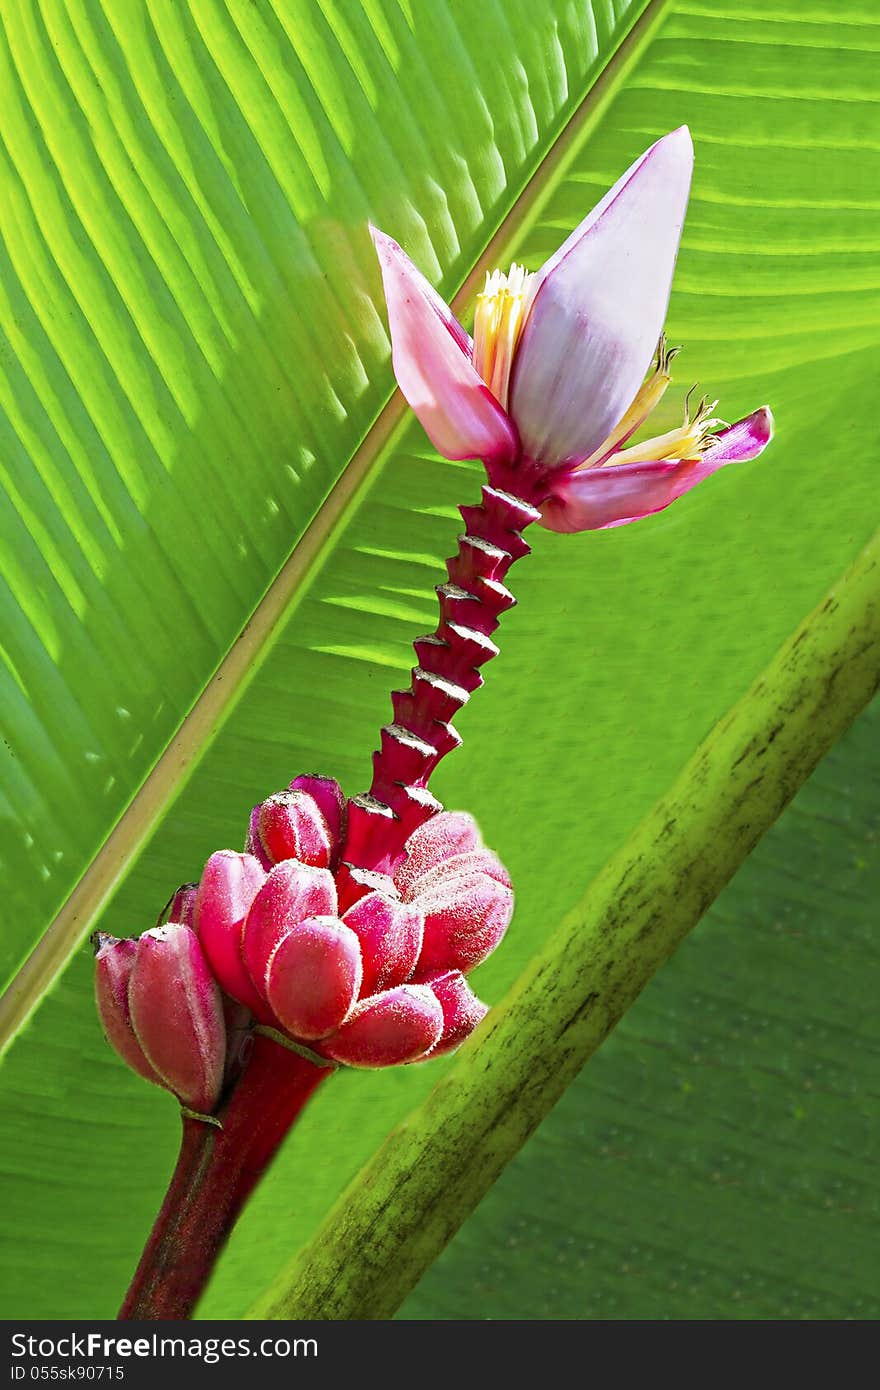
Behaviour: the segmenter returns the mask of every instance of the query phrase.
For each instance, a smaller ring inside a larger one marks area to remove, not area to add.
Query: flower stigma
[[[711,401],[704,395],[691,413],[690,401],[691,391],[685,401],[683,425],[662,435],[642,441],[636,445],[614,454],[613,463],[617,465],[664,460],[699,460],[715,440],[715,431],[726,426],[727,422],[713,414],[718,404],[717,400]]]
[[[484,289],[477,297],[474,328],[474,366],[502,407],[507,408],[509,380],[516,349],[531,303],[531,286],[534,276],[515,262],[507,275],[497,269],[487,274]]]

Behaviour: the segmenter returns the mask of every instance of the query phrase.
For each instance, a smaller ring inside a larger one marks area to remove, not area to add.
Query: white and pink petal
[[[512,373],[508,404],[526,455],[550,467],[570,466],[589,456],[614,428],[632,401],[646,373],[663,327],[690,187],[694,149],[686,126],[657,141],[633,164],[538,273]]]

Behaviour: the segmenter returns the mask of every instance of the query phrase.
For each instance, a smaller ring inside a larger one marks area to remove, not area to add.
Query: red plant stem
[[[321,1081],[331,1074],[332,1068],[320,1067],[263,1035],[256,1035],[248,1065],[217,1113],[223,1128],[185,1117],[179,1157],[168,1191],[121,1309],[119,1319],[175,1320],[189,1317],[242,1206],[290,1128]]]
[[[374,756],[374,774],[369,792],[349,801],[347,838],[342,857],[345,864],[357,870],[392,872],[410,833],[443,807],[426,788],[429,778],[444,755],[462,742],[451,721],[483,681],[479,668],[499,652],[492,638],[502,614],[517,603],[504,581],[512,563],[531,552],[521,532],[540,516],[536,504],[546,490],[541,472],[524,461],[503,475],[495,470],[479,505],[459,507],[466,526],[455,556],[447,561],[448,581],[437,587],[441,619],[434,633],[413,642],[418,661],[408,690],[392,692],[394,722],[381,729],[381,746]]]

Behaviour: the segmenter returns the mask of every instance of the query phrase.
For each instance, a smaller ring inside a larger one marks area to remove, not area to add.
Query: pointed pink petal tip
[[[773,417],[769,407],[765,406],[720,432],[700,460],[657,461],[619,465],[561,473],[554,481],[554,492],[542,505],[540,524],[551,531],[570,533],[622,525],[661,511],[725,465],[752,460],[762,453],[773,435]]]
[[[436,450],[453,461],[469,458],[504,460],[515,458],[519,441],[511,421],[473,366],[470,339],[449,308],[397,243],[373,225],[370,230],[380,264],[391,336],[393,368],[401,391],[419,419]]]
[[[765,405],[718,434],[715,442],[707,451],[705,457],[720,462],[748,461],[759,456],[773,437],[775,422],[769,405]]]

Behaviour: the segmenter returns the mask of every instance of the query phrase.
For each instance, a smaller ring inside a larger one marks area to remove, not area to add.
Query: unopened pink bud
[[[165,1084],[145,1056],[132,1028],[128,997],[129,982],[137,951],[137,941],[133,939],[119,939],[97,932],[93,940],[97,948],[95,986],[97,1008],[107,1040],[126,1064],[143,1078],[157,1085]]]
[[[333,877],[328,870],[305,865],[295,860],[286,860],[276,866],[269,874],[253,901],[245,923],[242,941],[244,961],[253,983],[261,994],[265,993],[266,973],[270,958],[281,940],[292,928],[311,917],[337,917],[337,899]],[[264,1008],[256,1014],[266,1021]]]
[[[405,982],[413,972],[421,950],[424,924],[420,911],[414,906],[405,904],[378,891],[373,891],[362,897],[344,913],[343,920],[358,936],[363,958],[363,992],[368,995],[392,985]]]
[[[333,1059],[349,1066],[375,1068],[415,1061],[435,1045],[443,1033],[443,1008],[430,988],[419,985],[403,985],[364,999],[355,1007],[348,1019],[335,1034],[321,1043],[320,1051]]]
[[[330,835],[331,849],[330,867],[335,869],[346,828],[346,799],[339,784],[332,778],[315,774],[303,774],[293,779],[288,788],[292,791],[303,791],[313,799],[321,813]]]
[[[290,790],[272,795],[255,808],[253,825],[260,845],[269,861],[274,864],[290,859],[323,868],[330,864],[332,846],[330,832],[324,817],[314,799],[303,791]]]
[[[419,975],[453,969],[467,972],[486,958],[500,942],[512,916],[514,898],[511,889],[483,872],[447,879],[427,892],[418,895],[414,902],[425,917],[423,945],[417,967]]]
[[[452,970],[423,981],[432,991],[440,1003],[444,1018],[443,1033],[431,1052],[431,1057],[446,1053],[454,1049],[472,1033],[488,1012],[488,1006],[476,996],[459,970]]]
[[[281,1026],[293,1036],[307,1040],[317,1040],[334,1031],[350,1013],[361,987],[362,971],[360,946],[356,934],[336,918],[314,917],[295,925],[279,942],[267,963],[265,991],[267,999]]]
[[[468,813],[441,811],[423,824],[410,836],[405,845],[405,858],[394,874],[395,881],[403,896],[410,896],[416,880],[436,865],[456,855],[482,848],[482,840],[476,822]]]
[[[221,996],[195,933],[184,925],[169,923],[146,932],[139,938],[128,993],[132,1027],[147,1059],[167,1087],[174,1092],[187,1107],[209,1114],[216,1104],[222,1087],[226,1055],[225,1023]]]
[[[165,920],[193,927],[194,921],[195,904],[198,885],[194,883],[187,883],[178,888],[170,902]]]
[[[255,1012],[260,1008],[260,1000],[244,964],[242,941],[244,922],[257,891],[266,880],[266,873],[254,856],[229,850],[215,852],[208,860],[197,890],[194,921],[197,935],[214,974],[223,989],[234,998]]]

